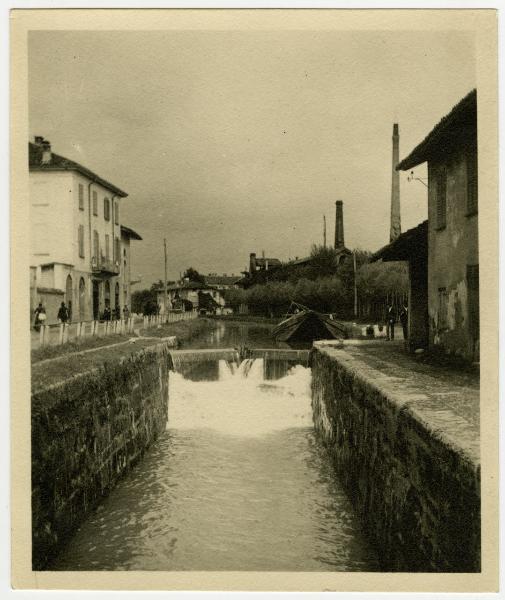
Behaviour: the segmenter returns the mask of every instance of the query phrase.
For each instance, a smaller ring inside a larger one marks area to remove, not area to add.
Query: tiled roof
[[[259,265],[266,265],[267,262],[269,266],[276,265],[281,265],[281,261],[279,259],[275,258],[256,258],[256,264]]]
[[[428,220],[421,222],[418,226],[408,230],[402,234],[395,240],[382,248],[372,255],[371,260],[373,262],[378,260],[389,261],[408,261],[423,258],[427,252]]]
[[[453,147],[457,144],[465,143],[468,139],[477,135],[477,92],[475,88],[466,96],[445,116],[440,121],[420,144],[404,159],[397,165],[396,170],[406,170],[414,167],[426,161],[435,153],[442,154]]]
[[[210,286],[215,285],[233,285],[242,278],[239,276],[229,276],[225,275],[221,276],[217,275],[204,275],[205,283]]]
[[[121,234],[123,234],[130,239],[141,240],[142,240],[142,237],[136,232],[132,229],[124,225],[120,225]]]
[[[178,283],[167,286],[167,290],[173,290],[190,289],[194,290],[205,289],[211,289],[204,283],[197,282],[191,281],[184,281]]]
[[[118,196],[123,197],[129,196],[128,194],[97,175],[90,170],[76,162],[61,156],[53,152],[51,154],[51,161],[46,164],[42,164],[42,147],[36,144],[29,142],[29,167],[30,171],[75,171],[108,189]]]

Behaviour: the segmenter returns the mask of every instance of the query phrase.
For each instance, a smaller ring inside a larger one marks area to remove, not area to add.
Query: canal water
[[[265,360],[257,358],[238,363],[221,359],[217,365],[217,376],[210,380],[191,380],[176,372],[170,373],[169,396],[169,420],[166,432],[84,523],[52,566],[53,570],[296,571],[373,571],[378,569],[376,556],[364,536],[350,504],[334,474],[328,457],[314,436],[310,397],[310,369],[298,364],[285,370],[279,379],[265,379]],[[229,337],[222,342],[229,347]]]

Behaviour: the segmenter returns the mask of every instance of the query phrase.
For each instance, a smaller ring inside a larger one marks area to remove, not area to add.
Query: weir
[[[174,371],[193,381],[214,380],[221,379],[223,372],[223,362],[231,372],[235,372],[239,367],[246,369],[245,374],[255,359],[261,360],[263,378],[267,380],[275,380],[284,377],[293,366],[298,365],[308,366],[309,350],[299,350],[268,348],[250,348],[243,346],[239,348],[171,350],[172,366]]]

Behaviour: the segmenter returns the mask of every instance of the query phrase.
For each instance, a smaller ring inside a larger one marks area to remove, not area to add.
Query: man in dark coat
[[[387,308],[386,313],[387,340],[394,340],[396,318],[396,313],[394,305],[390,304]]]
[[[403,332],[403,336],[404,340],[408,340],[408,310],[407,306],[403,305],[400,312],[399,318],[402,326]]]
[[[65,304],[65,302],[62,302],[57,315],[57,318],[60,323],[66,323],[68,320],[68,310]]]

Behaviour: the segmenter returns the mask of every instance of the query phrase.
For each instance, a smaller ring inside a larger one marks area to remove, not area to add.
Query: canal
[[[169,375],[169,418],[166,432],[81,526],[52,566],[52,570],[303,571],[373,571],[378,569],[376,555],[364,536],[359,523],[334,473],[328,457],[313,433],[310,390],[310,369],[302,365],[285,364],[266,377],[265,359],[257,358],[239,361],[212,357],[213,367],[202,363],[189,377],[183,368]],[[219,323],[217,328],[191,344],[197,357],[197,348],[227,348],[246,345],[257,348],[273,347],[269,327],[239,323]]]

